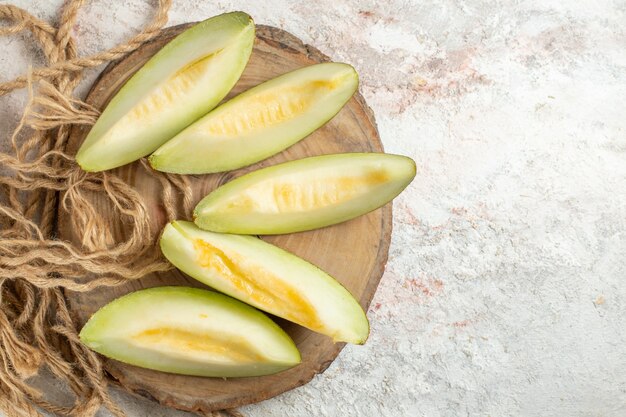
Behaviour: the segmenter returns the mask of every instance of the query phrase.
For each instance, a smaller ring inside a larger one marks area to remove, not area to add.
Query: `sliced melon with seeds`
[[[219,187],[199,202],[194,211],[195,224],[204,229],[217,232],[248,234],[283,234],[314,229],[342,222],[372,211],[393,199],[411,182],[415,175],[415,162],[408,157],[396,155],[375,153],[348,153],[306,158],[277,165],[252,172]]]
[[[101,171],[127,164],[151,153],[186,127],[215,107],[232,88],[239,78],[250,56],[255,35],[254,25],[250,16],[242,12],[234,12],[217,16],[194,25],[166,45],[129,79],[107,106],[87,136],[76,157],[78,163],[85,171]]]
[[[302,68],[280,76],[250,89],[217,108],[190,126],[166,143],[150,156],[149,161],[153,168],[160,171],[182,174],[197,174],[219,172],[239,168],[264,159],[285,149],[308,135],[332,118],[354,94],[358,85],[358,75],[350,65],[339,63],[323,63]]]
[[[80,332],[80,340],[93,350],[113,359],[141,367],[173,373],[198,376],[237,377],[273,374],[300,364],[300,354],[289,336],[263,313],[227,296],[206,290],[182,287],[158,287],[134,292],[115,300],[102,308],[94,314]]]
[[[255,237],[215,233],[202,230],[190,222],[174,221],[165,227],[160,242],[162,252],[176,267],[192,277],[222,292],[260,309],[331,337],[336,341],[364,344],[369,332],[369,325],[362,307],[341,284],[317,267],[294,255]]]

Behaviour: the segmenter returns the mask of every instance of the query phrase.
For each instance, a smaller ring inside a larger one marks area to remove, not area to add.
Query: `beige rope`
[[[47,64],[12,80],[0,82],[0,96],[19,88],[28,88],[30,98],[17,128],[7,140],[12,151],[0,154],[0,311],[0,409],[9,417],[41,415],[42,410],[65,416],[93,416],[103,406],[117,417],[125,414],[111,399],[99,357],[80,343],[62,290],[89,291],[98,287],[119,285],[150,273],[166,271],[172,268],[160,255],[155,247],[156,236],[150,230],[145,202],[133,188],[109,173],[86,173],[79,169],[72,156],[65,151],[71,125],[92,125],[98,117],[99,111],[73,96],[84,69],[100,65],[124,56],[155,36],[166,22],[171,0],[159,0],[152,22],[128,41],[109,50],[86,57],[78,57],[72,30],[83,0],[66,0],[61,10],[56,28],[14,5],[0,5],[1,35],[13,35],[28,30],[45,55]],[[189,212],[193,203],[187,178],[153,172],[143,160],[141,165],[160,180],[167,217],[172,218],[176,211],[175,192],[182,197],[180,204]],[[38,373],[43,366],[74,393],[74,404],[56,404],[27,382],[27,378]],[[112,216],[124,224],[129,233],[126,240],[116,242],[91,198],[95,193],[105,197]],[[83,240],[77,245],[55,238],[57,210],[65,210],[71,226]],[[225,410],[213,415],[241,416],[236,410]]]

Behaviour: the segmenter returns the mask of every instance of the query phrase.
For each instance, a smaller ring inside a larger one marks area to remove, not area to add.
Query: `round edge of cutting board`
[[[134,370],[143,372],[144,370],[103,357],[105,369],[112,382],[132,393],[172,408],[204,414],[215,410],[232,408],[265,400],[307,383],[317,374],[323,372],[337,356],[343,347],[344,343],[338,343],[326,348],[319,361],[313,364],[307,364],[306,372],[301,372],[299,377],[294,380],[279,379],[275,386],[261,387],[257,390],[221,400],[213,400],[205,398],[183,398],[172,394],[166,389],[159,389],[133,377]],[[126,78],[116,76],[120,65],[126,61],[138,61],[135,70],[139,68],[144,61],[156,51],[155,46],[161,46],[194,23],[187,23],[165,29],[152,40],[121,60],[109,64],[94,83],[86,101],[91,104],[96,97],[106,93],[109,99],[121,86]],[[390,203],[377,210],[376,218],[380,221],[380,238],[373,265],[359,299],[361,306],[367,311],[369,305],[384,271],[387,260],[392,228],[392,204]],[[261,42],[283,54],[304,56],[310,63],[331,61],[330,59],[314,47],[305,44],[293,35],[274,27],[257,25],[257,38],[255,46]],[[361,94],[357,92],[352,99],[362,113],[358,116],[371,132],[369,137],[371,150],[379,152],[383,150],[372,111],[367,105]],[[71,133],[69,148],[76,148],[89,129],[84,127],[75,127]],[[60,238],[65,238],[62,228],[68,224],[67,217],[60,214],[59,229]],[[71,307],[77,308],[75,294],[66,290],[66,295]],[[218,378],[199,379],[190,376],[198,384],[203,380],[212,381],[222,381]],[[85,317],[78,318],[74,312],[75,322],[84,322]],[[273,243],[282,237],[265,237]],[[165,381],[170,376],[166,373],[162,373]],[[246,378],[260,380],[266,377]],[[146,55],[145,49],[153,51]]]

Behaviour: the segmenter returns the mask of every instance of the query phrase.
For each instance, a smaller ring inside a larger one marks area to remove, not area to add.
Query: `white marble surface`
[[[418,163],[418,177],[395,202],[394,231],[388,266],[369,313],[373,331],[365,347],[347,347],[331,367],[309,384],[271,400],[241,409],[248,416],[626,416],[626,191],[626,2],[622,0],[568,1],[392,0],[388,1],[328,0],[308,1],[268,0],[256,1],[175,1],[170,24],[201,19],[227,10],[246,10],[260,23],[283,27],[334,58],[354,64],[362,78],[361,90],[375,112],[386,151],[412,156]],[[81,12],[76,31],[81,54],[96,52],[128,37],[150,17],[148,2],[136,0],[91,2]],[[27,38],[0,38],[0,75],[5,80],[24,71],[36,50]],[[16,120],[25,95],[18,93],[0,98],[0,137],[4,139]],[[117,394],[132,416],[186,416]],[[12,1],[43,18],[53,19],[61,1]]]

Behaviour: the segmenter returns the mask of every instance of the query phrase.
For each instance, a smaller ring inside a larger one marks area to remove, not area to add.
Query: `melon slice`
[[[201,228],[217,232],[247,234],[283,234],[314,229],[346,221],[382,206],[397,196],[414,178],[416,170],[414,160],[404,156],[375,153],[348,153],[306,158],[281,164],[251,172],[219,187],[199,202],[194,211],[195,223]]]
[[[336,341],[363,344],[369,335],[369,323],[361,306],[341,284],[317,267],[294,255],[255,237],[214,233],[199,229],[192,222],[174,221],[166,226],[160,241],[161,250],[170,262],[190,276],[222,292],[260,309],[331,337]]]
[[[117,299],[102,308],[94,314],[80,332],[80,340],[90,348],[110,358],[141,367],[172,373],[198,376],[231,377],[258,376],[276,373],[300,364],[300,354],[289,336],[264,314],[238,301],[224,295],[205,290],[182,287],[159,287],[134,292]]]
[[[350,65],[339,63],[323,63],[302,68],[280,76],[250,89],[220,106],[184,130],[153,153],[148,160],[153,168],[160,171],[182,174],[199,174],[226,171],[246,166],[278,153],[302,139],[332,118],[354,94],[358,85],[358,74]]]
[[[165,46],[128,80],[107,106],[87,136],[76,156],[77,163],[86,171],[101,171],[127,164],[151,153],[186,127],[215,107],[229,92],[240,77],[251,53],[255,35],[254,24],[250,16],[242,12],[233,12],[211,18],[195,25],[178,36]]]

